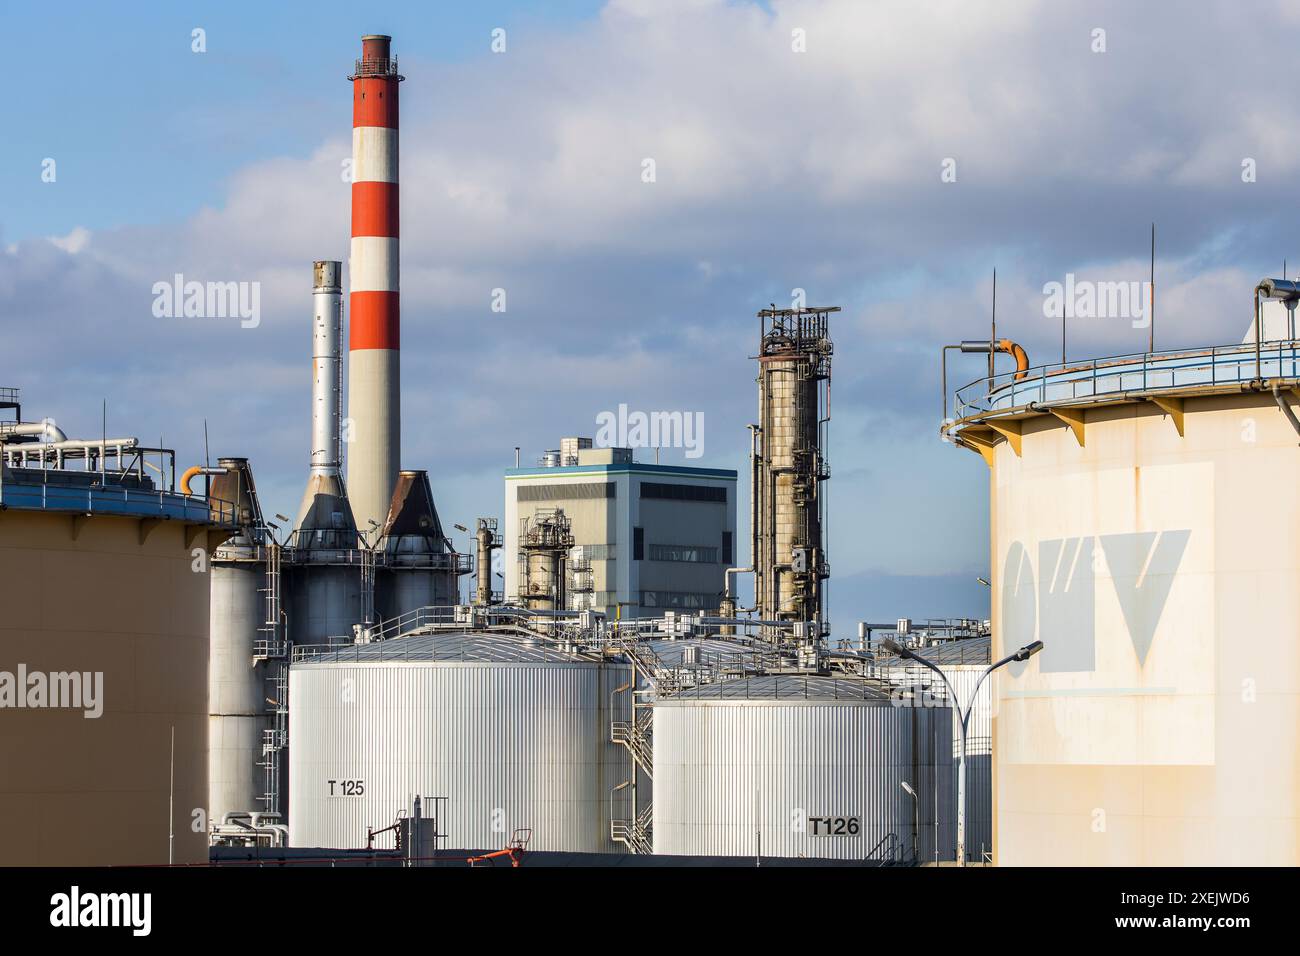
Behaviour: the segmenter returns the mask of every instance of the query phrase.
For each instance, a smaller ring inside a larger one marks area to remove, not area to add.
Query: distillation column
[[[763,311],[758,314],[763,323],[759,355],[759,420],[753,466],[754,496],[752,544],[754,551],[756,605],[759,619],[815,623],[815,637],[824,631],[825,613],[822,582],[830,575],[824,538],[824,498],[820,484],[830,476],[824,452],[825,425],[829,420],[830,371],[832,347],[828,334],[828,315],[838,307]]]

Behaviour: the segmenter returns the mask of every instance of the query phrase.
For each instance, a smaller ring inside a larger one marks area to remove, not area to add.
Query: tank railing
[[[1294,379],[1300,376],[1300,340],[1282,340],[1263,344],[1257,351],[1255,343],[1224,345],[1203,349],[1176,349],[1136,353],[1037,366],[1025,372],[1010,371],[980,378],[953,392],[953,421],[1034,404],[1049,405],[1129,392],[1155,392],[1199,386],[1249,385],[1275,378]]]
[[[237,522],[237,510],[234,503],[214,498],[188,497],[166,490],[146,490],[121,486],[116,488],[64,486],[43,481],[39,484],[11,480],[7,483],[0,476],[0,504],[13,507],[72,512],[89,515],[112,515],[134,517],[157,515],[166,518],[198,523],[234,526]]]
[[[378,566],[397,569],[412,568],[453,571],[458,574],[468,574],[473,570],[472,555],[458,552],[426,553],[390,553],[377,548],[374,552]]]

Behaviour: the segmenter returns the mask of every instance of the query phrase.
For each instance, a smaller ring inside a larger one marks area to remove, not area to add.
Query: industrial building
[[[1300,864],[1300,798],[1294,769],[1300,723],[1295,644],[1297,572],[1295,488],[1300,477],[1300,423],[1293,408],[1300,379],[1294,340],[1261,336],[1261,301],[1296,306],[1300,289],[1294,281],[1265,279],[1254,289],[1255,324],[1245,343],[1031,366],[1025,351],[1007,340],[969,341],[949,349],[1015,356],[1015,370],[993,371],[947,396],[943,435],[958,446],[979,453],[989,465],[994,656],[1038,638],[1046,645],[1036,658],[1007,668],[993,683],[994,862],[1000,865],[1283,865]]]
[[[208,554],[237,527],[232,502],[189,495],[177,481],[173,451],[121,437],[69,438],[55,423],[24,418],[17,389],[0,391],[0,580],[4,582],[5,612],[0,619],[0,843],[9,865],[103,865],[197,863],[207,860],[207,836],[191,827],[193,811],[207,804]]]
[[[716,611],[721,607],[727,569],[736,562],[736,470],[638,463],[630,448],[593,448],[590,439],[568,438],[559,451],[547,452],[535,468],[514,468],[506,471],[503,540],[505,596],[522,600],[529,595],[529,555],[539,549],[527,546],[530,533],[534,539],[558,520],[567,523],[571,541],[557,580],[567,594],[563,607],[598,610],[615,617],[662,614],[664,610]]]

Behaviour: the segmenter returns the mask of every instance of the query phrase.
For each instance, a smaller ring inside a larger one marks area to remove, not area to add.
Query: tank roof
[[[225,502],[158,489],[149,477],[140,478],[124,473],[11,467],[0,465],[0,505],[7,509],[132,517],[153,517],[219,526],[234,526],[234,513]]]
[[[588,665],[598,663],[597,658],[566,650],[557,645],[506,634],[463,631],[447,633],[427,634],[348,646],[295,662],[293,667],[341,663],[422,662],[500,664],[573,664]]]
[[[932,645],[912,648],[919,655],[932,663],[943,666],[968,665],[986,665],[991,663],[991,639],[987,636],[941,642]],[[911,661],[877,651],[875,664],[879,667],[896,667],[923,666]]]
[[[656,706],[698,702],[862,703],[877,705],[890,705],[893,699],[888,688],[873,680],[810,674],[783,674],[742,677],[689,687],[663,696],[656,700]]]

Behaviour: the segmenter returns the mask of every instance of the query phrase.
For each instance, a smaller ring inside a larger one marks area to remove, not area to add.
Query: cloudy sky
[[[310,260],[348,257],[351,63],[363,32],[391,33],[402,70],[403,466],[428,468],[446,524],[502,512],[502,473],[519,444],[528,462],[567,434],[594,434],[597,414],[619,407],[703,412],[705,465],[745,469],[746,425],[755,416],[755,310],[805,289],[809,304],[837,304],[831,464],[832,621],[987,613],[987,472],[980,458],[939,441],[941,345],[987,334],[993,269],[998,269],[998,327],[1027,346],[1035,364],[1060,358],[1060,324],[1043,316],[1043,285],[1066,276],[1133,282],[1147,278],[1150,223],[1158,223],[1156,346],[1240,341],[1253,282],[1293,261],[1300,127],[1290,118],[1300,2],[1199,2],[1193,15],[1132,3],[639,0],[412,5],[400,12],[321,0],[306,15],[283,4],[218,3],[0,7],[11,84],[0,163],[0,384],[22,387],[28,417],[53,416],[67,432],[98,434],[101,401],[108,399],[109,429],[176,447],[181,464],[202,460],[205,420],[213,454],[251,457],[267,510],[292,512],[308,470]],[[261,283],[261,322],[154,317],[152,286],[179,273],[192,280]],[[1073,322],[1067,345],[1072,358],[1143,350],[1148,333],[1113,319]],[[975,379],[983,361],[956,357],[949,381]],[[506,289],[506,312],[491,311],[495,288]],[[504,30],[505,52],[490,49],[496,28]]]

